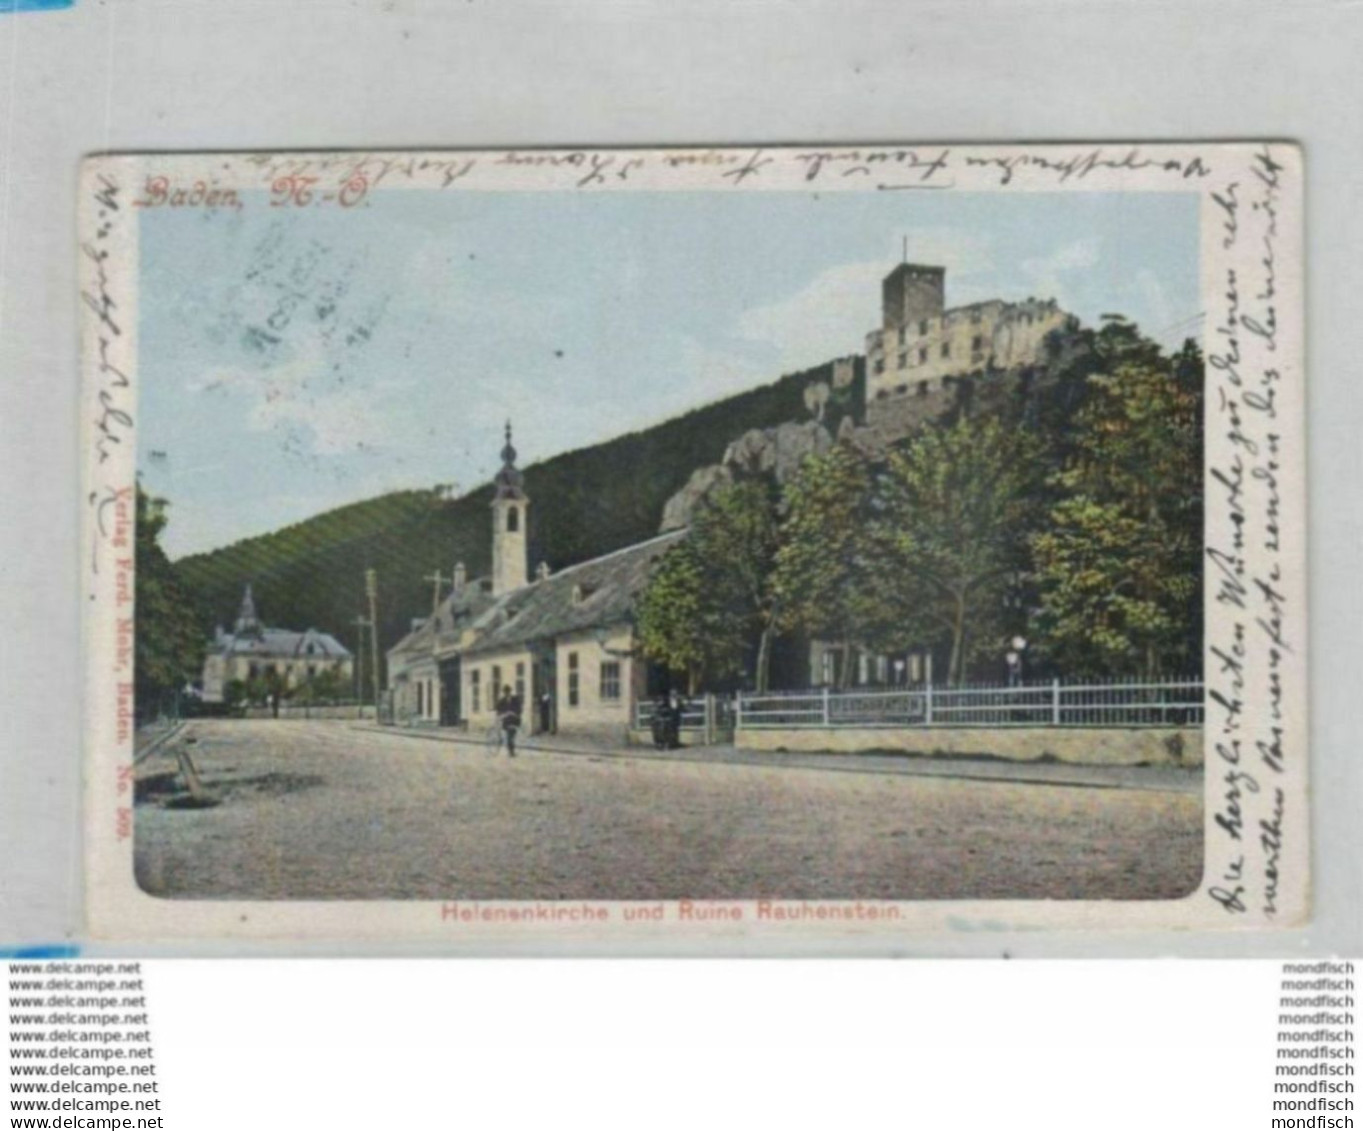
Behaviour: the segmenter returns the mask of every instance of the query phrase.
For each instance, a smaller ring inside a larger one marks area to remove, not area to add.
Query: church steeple
[[[494,478],[492,567],[493,596],[526,586],[528,580],[528,565],[526,536],[529,501],[523,489],[523,475],[515,465],[517,453],[512,443],[511,425],[508,420],[505,430],[505,443],[501,452],[502,466]]]
[[[259,634],[261,627],[255,609],[251,584],[247,583],[245,587],[237,619],[235,623],[235,633],[240,636],[245,635]]]

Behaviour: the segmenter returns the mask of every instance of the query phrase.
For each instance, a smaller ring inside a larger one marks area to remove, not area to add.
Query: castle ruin
[[[1078,323],[1053,300],[1030,299],[1017,303],[993,300],[945,309],[945,267],[902,263],[886,276],[882,285],[882,325],[867,334],[866,423],[884,438],[903,436],[943,414],[954,402],[956,381],[1037,367],[1045,362],[1048,337],[1054,332],[1072,329]]]

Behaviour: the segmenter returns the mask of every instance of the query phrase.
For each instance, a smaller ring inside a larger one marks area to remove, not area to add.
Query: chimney
[[[457,594],[465,588],[467,581],[466,568],[464,563],[461,561],[455,564],[452,577],[452,586],[453,592]]]
[[[551,574],[550,567],[546,561],[541,561],[536,571],[536,577],[538,581],[543,581],[549,578]]]

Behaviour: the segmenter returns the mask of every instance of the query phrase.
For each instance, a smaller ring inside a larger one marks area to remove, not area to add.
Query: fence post
[[[825,728],[831,726],[830,703],[830,689],[826,686],[822,688],[822,723]]]
[[[715,714],[715,698],[713,693],[706,693],[704,700],[704,741],[707,746],[715,743],[715,728],[714,724]]]
[[[925,685],[925,725],[931,726],[933,722],[933,686],[930,680]]]
[[[734,717],[735,735],[742,729],[742,711],[743,693],[740,689],[735,695]]]
[[[1053,678],[1052,683],[1052,724],[1057,727],[1061,725],[1061,713],[1060,682],[1058,678]]]

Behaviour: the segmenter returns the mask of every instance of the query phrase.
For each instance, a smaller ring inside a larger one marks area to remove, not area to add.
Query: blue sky
[[[155,211],[143,214],[141,237],[139,470],[148,489],[172,501],[165,544],[172,557],[220,546],[386,490],[447,484],[471,490],[494,472],[503,421],[512,418],[523,464],[599,441],[827,359],[860,351],[879,316],[879,279],[900,260],[904,237],[913,261],[945,265],[948,306],[990,298],[1053,297],[1087,323],[1118,311],[1171,344],[1195,329],[1199,310],[1196,194],[508,193],[394,191],[372,194],[364,211],[280,211],[254,200],[240,212]]]

